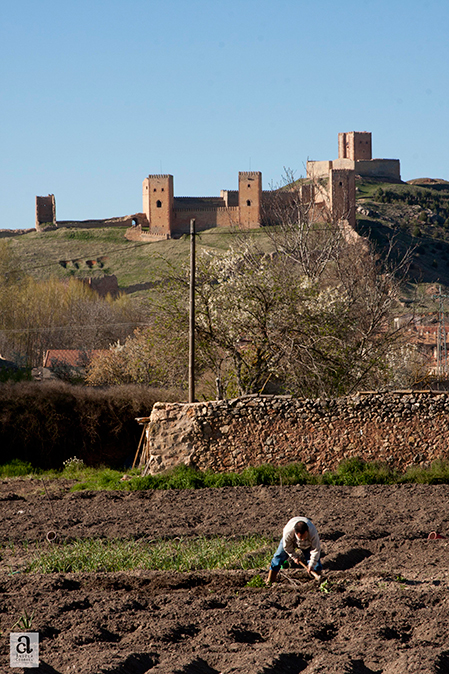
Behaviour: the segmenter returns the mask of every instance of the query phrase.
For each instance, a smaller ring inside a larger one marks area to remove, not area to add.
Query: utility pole
[[[439,299],[438,320],[437,345],[437,376],[440,378],[447,376],[448,372],[447,347],[446,338],[445,320],[444,303],[444,299],[449,297],[449,296],[441,293],[441,286],[439,286],[439,293],[433,296],[433,299]]]
[[[195,400],[195,219],[190,219],[190,294],[189,317],[189,403],[193,403]]]

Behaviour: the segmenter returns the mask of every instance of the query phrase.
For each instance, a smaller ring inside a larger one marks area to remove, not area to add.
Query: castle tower
[[[361,160],[372,160],[372,136],[371,132],[357,132],[338,133],[338,159],[350,159],[354,161]]]
[[[239,172],[239,221],[241,226],[249,228],[254,227],[259,227],[261,219],[262,178],[261,172]]]
[[[36,196],[36,219],[35,226],[38,231],[42,225],[56,225],[56,211],[55,198],[53,194],[46,196]]]
[[[356,221],[355,216],[355,171],[348,169],[331,169],[329,173],[329,189],[330,205],[333,221],[337,222],[343,219],[347,221],[352,228],[355,228]]]
[[[174,198],[173,175],[149,175],[143,182],[143,210],[150,224],[150,232],[159,235],[166,235],[170,236],[173,228]]]

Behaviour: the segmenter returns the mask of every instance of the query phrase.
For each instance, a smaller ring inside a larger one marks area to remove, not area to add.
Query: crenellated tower
[[[240,225],[248,228],[260,226],[261,218],[262,181],[262,176],[261,172],[239,172],[239,217]]]
[[[157,235],[165,235],[170,236],[173,229],[174,207],[174,197],[173,176],[169,174],[165,175],[159,174],[154,174],[147,177],[143,182],[143,210],[150,224],[150,231]]]
[[[368,161],[372,159],[372,136],[371,132],[344,132],[338,134],[338,159],[349,159],[355,161],[363,160]]]

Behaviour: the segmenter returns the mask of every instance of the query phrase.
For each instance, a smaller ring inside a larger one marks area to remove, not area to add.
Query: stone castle
[[[221,190],[219,197],[178,197],[174,195],[174,179],[172,175],[149,175],[143,182],[143,201],[142,212],[120,217],[103,220],[73,221],[56,221],[55,195],[36,196],[36,230],[41,231],[63,227],[76,227],[83,228],[117,226],[127,226],[126,238],[133,240],[154,240],[179,237],[189,232],[190,220],[195,218],[197,231],[218,227],[257,228],[265,224],[273,191],[262,191],[262,172],[240,172],[238,178],[238,190]],[[305,204],[312,204],[317,221],[325,215],[335,221],[344,221],[351,227],[355,227],[355,175],[400,180],[399,159],[372,159],[371,132],[350,132],[338,134],[339,155],[337,161],[307,161],[307,178],[295,184],[295,192]],[[288,196],[288,187],[283,189],[283,196]]]

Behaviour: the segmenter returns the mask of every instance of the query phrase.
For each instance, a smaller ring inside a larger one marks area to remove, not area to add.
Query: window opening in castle
[[[157,200],[156,205],[157,208],[161,208],[162,204],[163,203],[159,200]]]
[[[246,204],[247,206],[251,206],[251,201],[249,200],[247,200]]]

